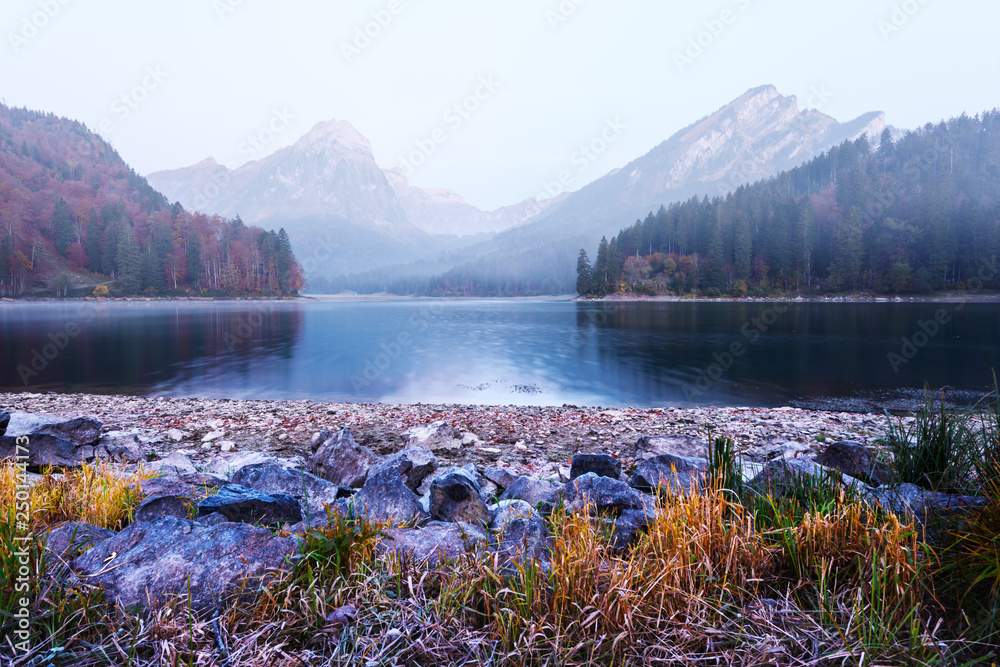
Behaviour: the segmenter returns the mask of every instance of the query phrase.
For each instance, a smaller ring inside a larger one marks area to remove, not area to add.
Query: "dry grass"
[[[912,526],[849,499],[784,522],[762,521],[758,509],[749,509],[725,489],[663,497],[649,530],[629,552],[614,553],[606,527],[592,516],[557,513],[549,518],[554,540],[550,564],[512,564],[487,551],[467,554],[455,562],[433,569],[376,551],[380,527],[342,516],[310,534],[304,554],[293,562],[292,571],[261,591],[253,603],[231,603],[211,619],[197,619],[179,599],[159,611],[135,618],[101,602],[99,593],[81,586],[63,594],[49,587],[37,603],[40,631],[34,642],[36,665],[434,665],[833,665],[951,664],[949,653],[961,654],[962,622],[942,623],[934,589],[939,561]],[[84,514],[81,498],[128,498],[110,490],[97,492],[99,474],[92,472],[73,478],[82,490],[44,493],[46,517],[77,518],[96,516],[113,525],[128,514]]]

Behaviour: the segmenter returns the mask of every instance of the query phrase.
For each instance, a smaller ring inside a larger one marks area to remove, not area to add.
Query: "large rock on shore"
[[[533,507],[541,507],[545,510],[550,510],[562,493],[563,487],[547,481],[526,477],[519,477],[502,495],[499,500],[521,500]]]
[[[570,481],[588,473],[592,473],[617,480],[621,477],[621,462],[607,454],[576,454],[572,457],[570,475]]]
[[[378,545],[377,549],[383,553],[393,553],[410,562],[426,564],[433,566],[459,558],[462,554],[484,548],[487,543],[486,534],[481,527],[460,523],[430,522],[418,529],[390,529],[384,532],[386,536]]]
[[[704,459],[683,457],[667,454],[663,454],[642,461],[637,468],[632,480],[632,486],[638,489],[647,490],[661,489],[678,493],[704,487],[708,461]]]
[[[0,409],[0,436],[3,436],[5,433],[11,417],[10,413],[8,411]]]
[[[313,455],[307,466],[307,471],[318,477],[326,480],[339,487],[350,488],[361,488],[366,481],[370,468],[378,462],[379,458],[373,451],[356,443],[348,429],[337,432],[322,431],[315,435],[313,441]]]
[[[277,525],[288,523],[294,524],[302,520],[301,506],[294,497],[284,494],[265,494],[246,487],[234,484],[230,484],[221,488],[217,494],[208,496],[198,504],[198,516],[205,516],[212,513],[222,514],[228,521]]]
[[[49,553],[50,558],[71,560],[84,551],[116,535],[114,531],[79,522],[66,522],[50,530],[46,536],[45,548]]]
[[[869,484],[876,486],[888,483],[890,475],[887,465],[877,460],[876,456],[865,446],[861,443],[849,441],[839,441],[830,444],[820,455],[816,457],[815,462],[826,467],[839,470],[843,473]]]
[[[437,520],[459,522],[477,525],[483,525],[489,522],[489,511],[481,497],[481,491],[476,481],[468,471],[458,469],[436,478],[431,485],[429,510],[432,518]]]
[[[269,495],[282,494],[294,497],[307,508],[312,515],[318,516],[324,513],[326,507],[334,504],[338,498],[339,488],[330,482],[304,471],[290,469],[279,465],[264,463],[242,467],[230,479],[230,483],[240,485]]]
[[[14,459],[17,454],[17,438],[28,437],[28,466],[34,468],[46,466],[63,467],[75,467],[95,458],[95,445],[101,436],[102,422],[85,417],[65,418],[19,411],[9,413],[8,425],[0,439],[0,458]]]
[[[350,501],[357,513],[364,514],[370,521],[408,523],[424,518],[427,516],[414,489],[424,477],[419,474],[414,475],[413,461],[406,457],[395,456],[371,469],[363,487]]]
[[[294,539],[277,537],[268,530],[243,523],[223,523],[211,526],[175,517],[164,517],[149,523],[134,523],[118,534],[101,542],[89,551],[73,560],[71,566],[74,572],[87,578],[88,583],[103,587],[109,598],[127,607],[156,607],[176,596],[183,596],[186,607],[189,589],[191,607],[200,614],[215,611],[217,598],[226,599],[238,593],[249,599],[259,591],[262,579],[286,567],[286,558],[296,553],[297,545]]]
[[[582,512],[587,505],[592,506],[599,513],[611,513],[618,514],[626,510],[642,510],[644,507],[639,494],[626,483],[606,477],[602,477],[592,473],[588,473],[570,482],[565,485],[565,501],[566,507],[570,512],[577,513]]]
[[[462,448],[462,435],[446,422],[440,421],[429,424],[412,427],[403,433],[404,443],[408,446],[421,446],[433,452],[443,450],[457,450]]]

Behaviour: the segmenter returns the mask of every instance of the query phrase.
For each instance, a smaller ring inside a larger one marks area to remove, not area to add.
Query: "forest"
[[[593,262],[584,248],[577,257],[577,293],[602,296],[617,292],[643,294],[766,295],[774,293],[851,293],[908,294],[938,291],[1000,289],[1000,110],[972,117],[964,116],[907,133],[895,141],[887,129],[875,148],[864,138],[840,145],[804,165],[763,182],[745,186],[723,198],[697,198],[663,207],[610,239],[602,239]]]
[[[303,287],[302,273],[284,229],[275,232],[244,224],[238,216],[232,220],[187,211],[179,204],[171,204],[123,161],[114,148],[79,122],[33,111],[0,106],[0,296],[62,296],[86,294],[105,286],[111,296],[228,295],[292,295]]]

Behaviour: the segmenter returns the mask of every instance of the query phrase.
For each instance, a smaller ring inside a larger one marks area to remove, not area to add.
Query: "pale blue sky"
[[[577,147],[600,135],[608,119],[618,118],[628,128],[576,178],[574,189],[639,156],[681,128],[756,86],[768,83],[806,103],[814,89],[827,91],[830,99],[813,98],[822,111],[844,121],[871,110],[885,111],[891,124],[906,128],[955,115],[1000,106],[1000,52],[995,45],[1000,6],[996,0],[840,0],[833,2],[778,0],[724,0],[696,3],[673,0],[282,0],[4,0],[0,13],[0,95],[8,104],[55,112],[98,127],[140,173],[189,165],[211,155],[221,162],[243,161],[255,151],[246,141],[251,134],[268,138],[275,111],[295,116],[258,154],[292,143],[319,120],[346,119],[371,140],[378,164],[392,168],[441,127],[447,140],[414,171],[411,181],[420,186],[454,188],[479,207],[492,208],[533,196],[573,162]],[[375,12],[387,23],[364,49],[344,53]],[[464,117],[448,110],[476,91],[482,76],[500,83],[495,91],[480,86],[478,108]],[[678,66],[677,58],[698,36],[707,47],[692,61]],[[899,29],[888,32],[895,11]]]

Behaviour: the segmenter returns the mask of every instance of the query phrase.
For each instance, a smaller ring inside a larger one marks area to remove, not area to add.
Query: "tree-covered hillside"
[[[232,221],[185,211],[178,203],[172,206],[125,163],[111,146],[78,122],[33,111],[0,106],[0,296],[86,293],[103,283],[114,294],[292,294],[302,287],[301,272],[286,234],[244,225],[238,217]]]
[[[775,291],[917,293],[937,290],[1000,289],[1000,110],[973,117],[964,116],[936,125],[929,124],[894,141],[887,130],[873,149],[865,139],[847,142],[804,165],[769,180],[741,188],[726,197],[694,199],[665,207],[600,245],[592,264],[585,250],[578,256],[578,292],[602,295],[617,291],[726,294],[769,293]]]

